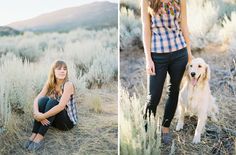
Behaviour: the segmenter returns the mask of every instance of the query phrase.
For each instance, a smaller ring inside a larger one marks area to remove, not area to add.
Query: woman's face
[[[54,70],[56,79],[63,80],[65,79],[67,72],[67,68],[65,66],[61,66],[61,67],[54,68],[56,69]]]

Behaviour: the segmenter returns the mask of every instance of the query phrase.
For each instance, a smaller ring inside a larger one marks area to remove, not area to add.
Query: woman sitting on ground
[[[61,130],[65,131],[71,129],[76,125],[77,121],[77,112],[76,103],[74,98],[75,90],[73,83],[68,80],[68,72],[66,62],[58,60],[53,63],[49,72],[48,79],[43,88],[34,101],[33,112],[35,121],[34,119],[32,134],[29,139],[24,145],[25,148],[31,151],[35,151],[42,147],[44,137],[49,127],[52,126]]]

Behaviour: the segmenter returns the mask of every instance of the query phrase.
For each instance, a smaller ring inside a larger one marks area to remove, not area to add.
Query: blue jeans
[[[144,119],[146,119],[148,114],[149,118],[152,112],[153,113],[155,117],[156,113],[156,109],[160,101],[161,96],[162,94],[163,88],[167,73],[168,72],[170,76],[170,81],[168,99],[165,106],[164,116],[162,124],[162,126],[167,127],[169,127],[174,116],[177,106],[179,93],[179,89],[182,78],[188,61],[188,55],[187,50],[188,49],[184,48],[177,51],[169,53],[151,53],[152,58],[153,62],[154,62],[156,75],[151,76],[148,76],[148,99],[144,116]]]
[[[70,119],[68,115],[66,110],[65,109],[63,110],[54,116],[47,118],[50,123],[50,125],[42,125],[40,121],[39,123],[37,120],[34,120],[32,133],[40,133],[43,137],[51,125],[56,128],[60,130],[61,130],[65,131],[70,129],[74,126],[72,121]],[[43,97],[38,100],[38,104],[39,112],[44,113],[45,113],[51,109],[55,106],[59,104],[59,103],[57,100],[49,98],[50,97],[44,96],[46,97]]]

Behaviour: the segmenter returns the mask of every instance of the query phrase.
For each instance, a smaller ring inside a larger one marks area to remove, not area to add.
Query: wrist
[[[46,113],[44,113],[42,115],[44,120],[45,118],[46,120]]]
[[[152,57],[150,56],[146,56],[146,61],[151,61],[152,59]]]
[[[33,110],[33,114],[36,114],[40,112],[37,110]]]

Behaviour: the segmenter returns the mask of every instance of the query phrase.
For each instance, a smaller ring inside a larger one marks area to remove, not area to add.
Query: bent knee
[[[47,105],[47,103],[49,99],[47,96],[45,96],[38,99],[38,105],[40,106],[44,106],[46,103]]]
[[[50,98],[47,103],[47,106],[52,106],[52,107],[57,105],[58,104],[60,103],[55,99],[52,99]]]

